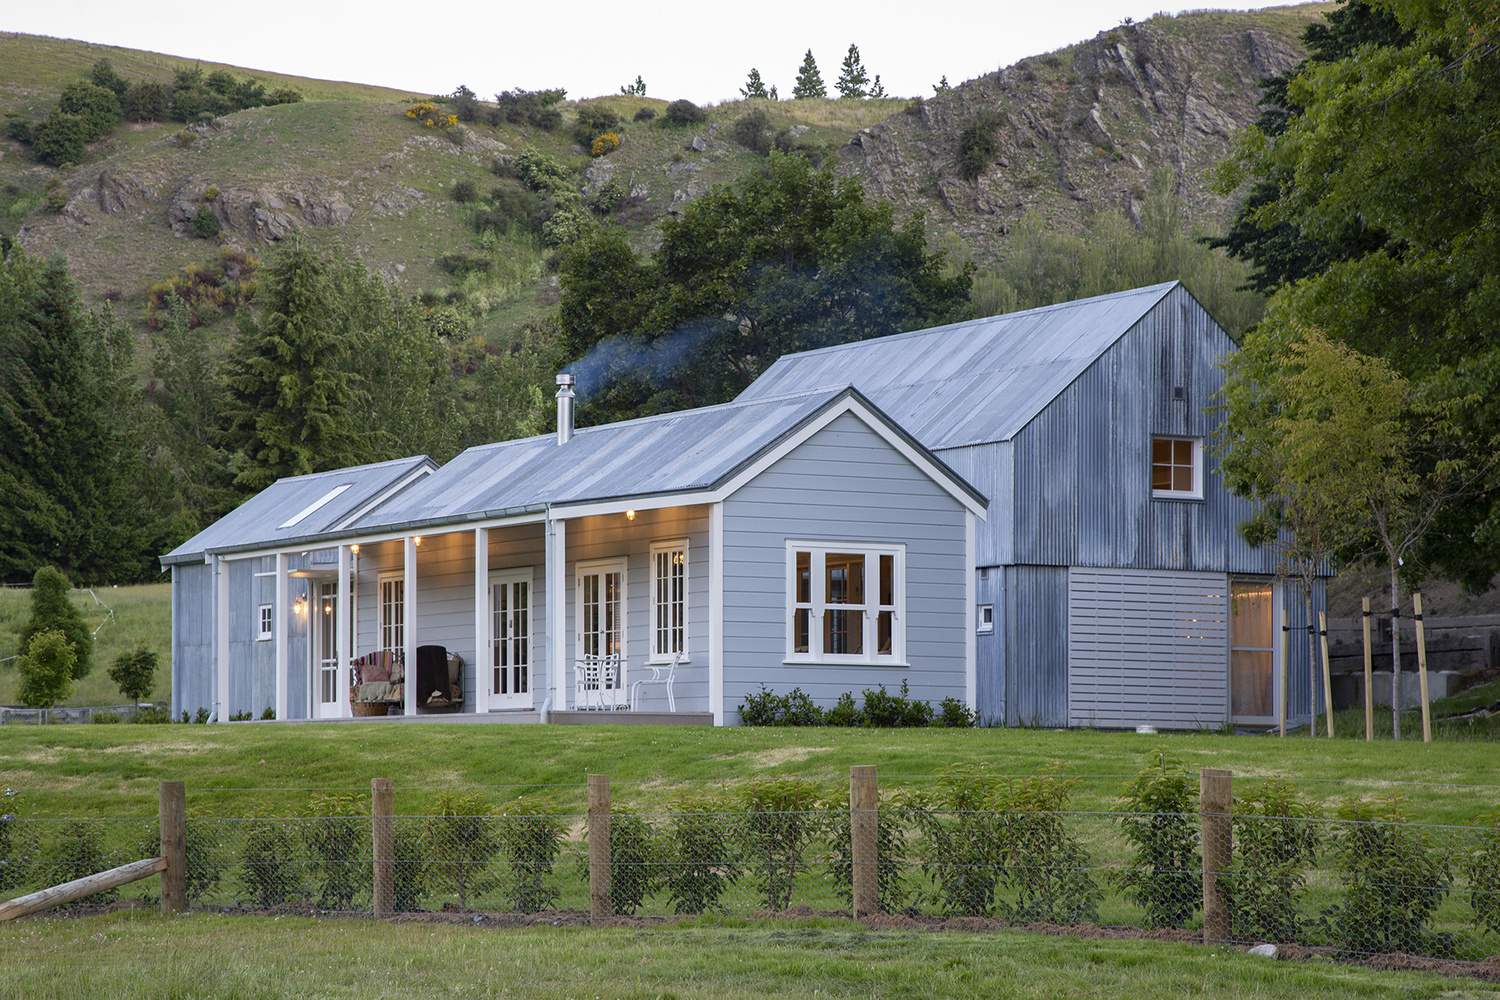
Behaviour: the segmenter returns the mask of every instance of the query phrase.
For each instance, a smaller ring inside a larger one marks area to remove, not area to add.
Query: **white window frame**
[[[1192,488],[1188,491],[1152,489],[1152,497],[1160,499],[1182,499],[1199,500],[1203,499],[1204,467],[1202,438],[1170,435],[1153,435],[1151,439],[1151,452],[1148,456],[1149,467],[1148,474],[1154,476],[1154,452],[1156,443],[1161,441],[1174,442],[1189,442],[1192,448]]]
[[[981,634],[992,633],[994,628],[993,621],[993,604],[982,604],[977,606],[976,623],[976,631]]]
[[[593,574],[606,574],[618,570],[620,577],[619,592],[619,652],[623,663],[628,662],[628,626],[629,612],[628,559],[624,555],[605,559],[578,562],[575,567],[575,658],[581,658],[584,653],[584,636],[585,630],[583,577]],[[606,599],[601,595],[601,603]]]
[[[257,619],[258,624],[257,641],[263,641],[274,639],[274,608],[272,604],[264,603],[259,605]]]
[[[380,651],[404,652],[405,606],[405,576],[403,572],[379,574],[377,578],[376,607],[376,649]],[[399,622],[387,625],[385,615],[387,604],[393,604],[400,609]],[[401,598],[399,602],[391,602],[387,600],[387,588],[389,584],[401,587]]]
[[[690,563],[688,538],[654,542],[649,547],[649,577],[651,589],[648,598],[650,625],[650,643],[648,663],[667,663],[679,651],[668,638],[663,644],[664,633],[674,628],[673,622],[662,622],[663,607],[672,607],[680,616],[681,643],[680,650],[684,655],[684,663],[690,646],[689,613]],[[680,595],[675,599],[669,597],[666,603],[660,600],[663,583],[670,584],[670,576],[664,578],[660,571],[662,556],[667,558],[669,568],[673,553],[680,553]]]
[[[907,666],[905,646],[906,545],[885,543],[790,540],[786,543],[786,574],[785,663],[866,664]],[[819,599],[819,584],[825,576],[825,557],[830,554],[862,555],[865,559],[866,573],[863,604],[838,604],[837,608],[862,611],[863,621],[862,652],[853,654],[824,653],[823,648],[823,616],[830,607],[825,594]],[[804,552],[810,555],[809,573],[813,582],[809,602],[797,602],[797,555]],[[880,604],[879,567],[881,556],[893,556],[892,605]],[[877,639],[878,617],[881,611],[891,611],[891,653],[879,654]],[[810,611],[807,651],[796,650],[796,613],[799,608]]]
[[[514,569],[496,570],[489,573],[489,611],[492,623],[491,648],[484,660],[484,669],[490,670],[491,696],[495,707],[513,707],[532,704],[531,673],[535,667],[534,653],[537,639],[533,627],[533,616],[535,609],[535,582],[532,567]],[[515,645],[515,636],[501,637],[502,628],[496,621],[501,614],[496,605],[495,592],[498,587],[509,587],[517,583],[526,585],[526,608],[518,616],[513,605],[506,613],[521,621],[525,630],[524,640]],[[494,673],[502,668],[495,664],[500,646],[505,642],[513,643],[512,650],[518,649],[525,659],[525,664],[507,664],[504,670],[522,665],[521,682],[526,690],[500,693],[494,682]]]

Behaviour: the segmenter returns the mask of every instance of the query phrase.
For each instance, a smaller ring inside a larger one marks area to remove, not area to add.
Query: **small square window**
[[[1202,454],[1201,443],[1198,439],[1157,437],[1152,440],[1151,472],[1153,496],[1175,498],[1202,498]]]
[[[993,605],[984,604],[977,607],[977,632],[982,633],[989,633],[993,632]]]
[[[268,640],[274,637],[274,619],[273,606],[269,604],[260,604],[258,610],[258,640]]]

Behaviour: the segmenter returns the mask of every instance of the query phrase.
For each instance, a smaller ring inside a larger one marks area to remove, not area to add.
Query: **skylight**
[[[278,530],[290,528],[302,521],[338,496],[354,484],[346,483],[336,487],[280,525]]]

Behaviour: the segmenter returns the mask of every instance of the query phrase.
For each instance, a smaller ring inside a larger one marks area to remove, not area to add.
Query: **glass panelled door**
[[[1232,581],[1231,586],[1230,656],[1230,695],[1231,719],[1234,723],[1250,725],[1270,725],[1276,721],[1275,694],[1275,587],[1272,581]]]
[[[625,665],[624,595],[626,563],[621,560],[579,566],[577,581],[577,610],[576,657],[605,657],[618,654],[619,670],[617,674],[601,677],[599,684],[600,690],[616,693],[626,686]]]
[[[492,626],[491,685],[491,709],[529,708],[533,705],[529,680],[531,666],[530,605],[532,575],[530,570],[494,572],[490,576]]]
[[[330,718],[339,716],[337,633],[337,580],[315,581],[313,610],[314,620],[314,686],[316,718]]]

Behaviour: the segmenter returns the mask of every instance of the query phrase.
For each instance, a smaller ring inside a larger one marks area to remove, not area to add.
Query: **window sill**
[[[643,666],[657,666],[664,667],[669,666],[672,662],[672,656],[660,657],[654,657],[654,656],[644,661]],[[691,666],[693,661],[689,657],[685,657],[678,662],[678,666]]]
[[[812,665],[821,666],[878,667],[885,668],[912,669],[909,663],[888,658],[876,659],[864,659],[851,657],[829,658],[802,657],[793,659],[789,658],[783,660],[783,666],[805,666]]]
[[[1157,491],[1153,491],[1151,498],[1155,500],[1204,502],[1205,498],[1202,494],[1184,492],[1180,493]]]

